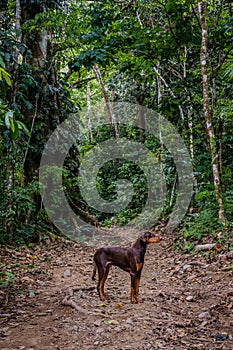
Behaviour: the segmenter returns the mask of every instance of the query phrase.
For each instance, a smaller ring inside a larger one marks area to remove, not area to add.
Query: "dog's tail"
[[[95,280],[96,273],[97,267],[95,262],[94,261],[94,266],[92,276],[92,280]]]

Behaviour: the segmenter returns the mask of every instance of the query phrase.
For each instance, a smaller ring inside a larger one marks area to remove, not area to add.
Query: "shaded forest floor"
[[[226,271],[227,266],[232,265],[233,253],[225,251],[216,252],[208,259],[202,255],[185,255],[172,250],[173,236],[167,236],[160,244],[150,245],[147,252],[141,280],[140,294],[144,300],[143,304],[130,305],[130,276],[119,268],[112,268],[106,284],[106,292],[112,298],[110,302],[103,303],[99,301],[96,290],[84,290],[85,287],[96,286],[91,279],[94,248],[66,242],[48,242],[33,249],[23,248],[17,250],[1,249],[0,261],[2,273],[8,276],[8,285],[0,289],[0,349],[5,350],[63,350],[82,349],[86,350],[103,349],[137,349],[196,350],[233,349],[233,270]],[[78,310],[62,303],[72,287],[78,287],[72,298]]]

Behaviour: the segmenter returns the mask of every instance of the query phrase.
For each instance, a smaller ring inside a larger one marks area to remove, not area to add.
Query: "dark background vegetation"
[[[64,1],[18,0],[14,1],[1,1],[0,12],[0,159],[1,164],[0,191],[1,195],[0,210],[0,243],[17,244],[36,242],[41,234],[56,230],[43,208],[39,190],[38,170],[43,149],[48,138],[58,125],[75,112],[78,118],[80,109],[102,100],[106,103],[125,101],[138,104],[140,119],[140,106],[145,106],[159,112],[176,127],[186,144],[192,160],[194,171],[194,193],[191,205],[181,226],[177,246],[186,251],[191,250],[195,243],[214,236],[218,241],[227,241],[232,231],[233,211],[233,154],[232,150],[233,72],[233,12],[232,3],[228,1],[209,1],[207,7],[205,1],[199,1],[204,7],[204,20],[200,15],[197,1],[184,0],[180,1],[167,0],[155,1],[140,0],[126,1]],[[106,127],[99,130],[92,129],[91,122],[89,132],[77,141],[77,147],[70,150],[64,169],[64,187],[73,209],[89,223],[106,227],[115,224],[124,224],[141,211],[147,195],[147,183],[141,169],[125,161],[109,162],[101,169],[96,181],[101,196],[109,201],[116,197],[116,179],[126,178],[133,183],[135,194],[132,203],[114,216],[96,211],[89,207],[80,194],[77,181],[79,158],[98,143],[112,136],[125,137],[143,143],[162,156],[161,163],[166,178],[167,198],[160,219],[166,221],[174,203],[177,176],[172,159],[155,138],[145,135],[139,129],[114,128],[111,118],[106,118]],[[203,90],[203,64],[200,53],[206,43],[206,71],[208,79],[208,97],[209,110],[206,115],[202,109],[207,97]],[[208,28],[208,42],[203,44],[203,22]],[[217,180],[213,165],[217,165]],[[212,136],[208,128],[210,122],[212,129]]]

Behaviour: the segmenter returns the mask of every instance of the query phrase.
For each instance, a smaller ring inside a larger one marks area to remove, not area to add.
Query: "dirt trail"
[[[103,303],[99,301],[96,290],[80,290],[74,293],[73,300],[83,313],[61,304],[71,287],[89,287],[95,285],[91,278],[94,248],[66,243],[53,244],[45,248],[30,249],[26,248],[17,251],[1,251],[1,271],[14,273],[16,277],[13,286],[0,289],[1,308],[0,329],[0,350],[63,350],[82,349],[86,350],[105,349],[132,349],[145,350],[149,349],[210,350],[218,349],[229,350],[233,349],[233,273],[222,269],[232,264],[232,252],[215,252],[210,262],[200,256],[183,255],[172,250],[172,237],[168,237],[162,243],[151,245],[147,252],[141,280],[140,293],[144,300],[142,304],[130,305],[130,276],[119,268],[112,268],[106,284],[106,292],[112,298],[110,302]]]

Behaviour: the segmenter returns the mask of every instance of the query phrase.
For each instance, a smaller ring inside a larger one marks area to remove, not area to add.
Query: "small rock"
[[[118,321],[113,319],[114,320],[110,320],[108,323],[111,325],[117,325],[120,323]]]
[[[190,266],[192,265],[186,264],[183,266],[183,269],[184,271],[189,270],[191,270],[192,267]]]
[[[190,295],[191,296],[187,296],[186,299],[186,301],[190,302],[194,300],[194,297]]]
[[[65,271],[64,272],[63,276],[65,277],[69,277],[73,274],[71,274],[71,271],[72,270],[68,269]]]
[[[30,298],[34,298],[35,297],[35,293],[31,290],[29,292],[29,296]]]
[[[198,315],[199,318],[211,318],[211,316],[209,312],[207,311],[205,312],[203,312]]]
[[[38,280],[37,279],[37,283],[41,286],[46,286],[46,282]]]
[[[134,323],[133,319],[132,318],[128,318],[126,321],[126,324],[131,325],[135,324]]]
[[[165,332],[169,334],[172,334],[173,332],[174,331],[170,328],[166,328]]]

